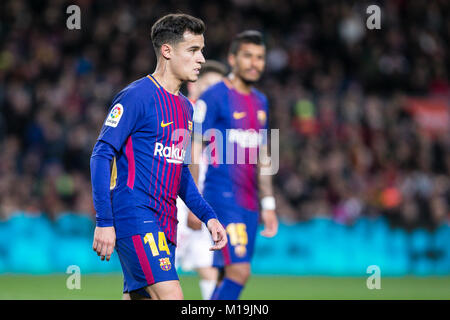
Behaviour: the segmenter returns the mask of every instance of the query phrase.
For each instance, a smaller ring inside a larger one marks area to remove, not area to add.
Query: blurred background
[[[231,37],[246,28],[263,31],[267,45],[267,69],[258,87],[268,96],[270,103],[270,127],[280,129],[280,170],[274,178],[278,212],[281,222],[279,234],[273,239],[258,237],[252,269],[255,275],[367,277],[366,268],[371,265],[379,265],[382,276],[406,277],[441,277],[438,282],[450,289],[450,46],[450,3],[444,0],[336,1],[315,0],[136,1],[35,1],[7,0],[0,3],[0,231],[0,283],[16,275],[64,273],[69,265],[79,265],[82,273],[116,273],[122,271],[115,253],[110,263],[101,262],[91,248],[95,217],[91,194],[89,159],[113,96],[129,83],[154,71],[156,60],[150,40],[150,27],[160,16],[173,12],[189,13],[202,19],[207,24],[205,57],[225,62]],[[66,28],[67,6],[77,4],[81,10],[81,30],[70,30]],[[381,30],[368,30],[366,8],[373,3],[381,8]],[[303,297],[294,292],[292,298]],[[116,289],[120,295],[120,280]]]

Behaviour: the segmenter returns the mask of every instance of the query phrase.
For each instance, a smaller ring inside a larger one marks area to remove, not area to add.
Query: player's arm
[[[115,230],[113,226],[113,217],[110,194],[110,165],[115,153],[113,147],[109,144],[99,140],[94,147],[93,152],[90,159],[91,177],[93,200],[94,206],[96,213],[96,226],[94,234],[93,246],[93,250],[97,252],[98,256],[101,256],[101,260],[109,260],[114,249],[116,236],[115,235]]]
[[[189,169],[193,178],[194,182],[198,185],[199,173],[199,164],[201,160],[202,150],[203,146],[202,145],[201,137],[198,139],[195,135],[192,141],[192,162],[189,166]],[[189,210],[187,219],[187,223],[188,227],[194,230],[200,230],[202,225],[201,219],[199,219]]]
[[[272,183],[272,175],[265,175],[261,174],[262,169],[266,167],[271,167],[265,162],[267,161],[258,161],[258,186],[261,199],[261,218],[264,224],[264,228],[260,234],[266,237],[271,237],[275,236],[278,230],[278,221],[275,210],[276,207]],[[263,149],[260,154],[267,155],[267,143],[259,147]]]
[[[227,244],[227,236],[225,230],[218,220],[216,215],[212,208],[203,198],[198,190],[187,165],[183,165],[181,177],[181,182],[179,193],[180,198],[184,201],[186,205],[197,217],[201,221],[206,224],[214,242],[214,246],[209,249],[211,250],[220,250]]]
[[[110,189],[110,164],[116,152],[121,149],[127,138],[133,133],[138,123],[139,119],[143,119],[143,110],[145,110],[145,106],[141,99],[142,95],[137,91],[122,91],[114,100],[109,113],[104,123],[91,157],[91,179],[93,195],[94,207],[96,211],[96,227],[94,232],[93,249],[103,259],[109,260],[115,245],[116,235],[113,223],[113,218]]]

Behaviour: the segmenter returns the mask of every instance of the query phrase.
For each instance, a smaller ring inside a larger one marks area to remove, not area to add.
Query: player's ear
[[[232,70],[234,67],[236,62],[236,58],[234,54],[229,54],[228,57],[228,62]]]
[[[162,44],[160,50],[161,56],[168,60],[171,58],[172,51],[172,47],[168,44]]]

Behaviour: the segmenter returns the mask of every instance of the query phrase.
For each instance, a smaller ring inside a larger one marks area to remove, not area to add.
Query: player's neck
[[[175,77],[167,68],[167,66],[162,66],[158,64],[153,74],[152,75],[161,86],[168,92],[174,95],[178,95],[182,84],[182,81]]]
[[[251,92],[252,86],[251,84],[247,83],[244,81],[239,77],[238,77],[232,73],[229,74],[228,79],[236,91],[243,94],[248,94]]]

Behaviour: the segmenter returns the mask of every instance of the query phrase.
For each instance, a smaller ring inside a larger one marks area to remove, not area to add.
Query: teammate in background
[[[272,237],[276,235],[278,228],[278,222],[275,211],[275,200],[273,196],[271,176],[259,174],[262,167],[261,159],[257,159],[259,148],[264,149],[263,154],[267,154],[267,139],[260,135],[259,129],[267,129],[268,102],[265,95],[252,87],[260,78],[265,66],[265,46],[260,32],[248,30],[241,33],[234,38],[230,46],[228,61],[232,69],[229,76],[203,93],[197,102],[195,108],[195,131],[199,128],[203,134],[203,141],[208,140],[208,132],[213,132],[206,154],[210,157],[204,183],[203,196],[213,208],[227,231],[228,243],[221,251],[215,251],[213,266],[221,269],[223,278],[220,284],[216,288],[211,299],[237,300],[250,275],[250,262],[252,258],[258,222],[260,217],[264,225],[263,236]],[[199,150],[195,145],[192,150]],[[223,136],[223,141],[218,140]],[[229,164],[231,158],[233,164]],[[199,144],[198,140],[194,144]]]
[[[183,295],[174,265],[177,227],[176,199],[178,195],[206,226],[212,235],[214,244],[209,250],[220,250],[226,243],[226,234],[215,213],[199,193],[184,158],[191,134],[193,109],[190,101],[178,91],[184,81],[197,81],[201,66],[205,62],[202,52],[204,45],[204,22],[186,14],[170,14],[161,18],[152,26],[151,37],[157,58],[157,64],[155,72],[131,83],[114,98],[110,111],[104,123],[91,157],[91,176],[94,205],[96,212],[96,225],[92,247],[102,259],[109,260],[115,246],[120,260],[124,276],[124,299],[182,299]]]
[[[199,219],[189,211],[182,200],[178,197],[177,202],[179,224],[178,225],[178,238],[176,266],[181,268],[185,271],[195,270],[198,274],[200,278],[199,285],[203,300],[209,300],[217,282],[218,272],[216,268],[212,267],[213,257],[213,253],[208,250],[211,243],[211,239],[208,230],[204,227]],[[209,60],[203,65],[199,75],[199,79],[195,82],[190,82],[187,84],[188,94],[188,99],[194,104],[199,96],[210,86],[222,80],[227,73],[227,67],[223,64],[217,61]],[[201,193],[206,165],[201,159],[199,164],[193,162],[190,166],[191,173]],[[194,116],[196,114],[194,109]]]

